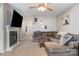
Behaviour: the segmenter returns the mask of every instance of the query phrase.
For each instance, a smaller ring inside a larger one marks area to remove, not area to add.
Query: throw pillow
[[[71,41],[72,37],[71,35],[65,35],[61,37],[60,42],[61,45],[66,45]]]
[[[77,41],[77,36],[78,35],[69,33],[67,34],[73,36],[72,41]]]
[[[60,44],[63,45],[64,45],[64,39],[63,41],[64,37],[63,35],[60,39]]]
[[[73,37],[70,35],[66,35],[66,37],[64,37],[64,45],[68,45],[68,44],[72,39]]]
[[[68,32],[60,31],[57,33],[58,40],[59,39],[65,35],[69,33]]]

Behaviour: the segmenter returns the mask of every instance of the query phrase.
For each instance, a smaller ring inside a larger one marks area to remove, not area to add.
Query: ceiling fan
[[[48,10],[49,11],[53,11],[53,9],[49,8],[48,3],[38,3],[40,4],[35,5],[37,6],[29,7],[31,9],[36,8],[40,11],[42,12]]]

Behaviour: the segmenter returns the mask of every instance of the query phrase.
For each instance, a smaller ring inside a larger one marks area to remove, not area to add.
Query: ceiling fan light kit
[[[46,8],[42,6],[37,9],[42,12],[46,10]]]
[[[29,8],[33,9],[31,8],[37,8],[37,10],[42,12],[48,10],[48,11],[52,11],[52,9],[48,7],[48,3],[40,3],[36,6],[32,7]]]

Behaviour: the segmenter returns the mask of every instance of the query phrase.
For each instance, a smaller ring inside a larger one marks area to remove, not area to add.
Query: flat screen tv
[[[21,27],[23,18],[19,13],[14,10],[13,13],[11,25],[11,27]]]

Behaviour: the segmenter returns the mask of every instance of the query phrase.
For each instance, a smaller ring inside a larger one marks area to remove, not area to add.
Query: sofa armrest
[[[69,43],[69,47],[74,48],[78,48],[78,45],[79,41],[72,41],[70,42]]]

